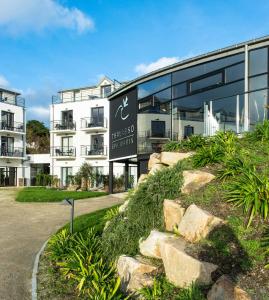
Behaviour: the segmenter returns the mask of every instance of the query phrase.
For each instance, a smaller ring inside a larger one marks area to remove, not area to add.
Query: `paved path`
[[[69,221],[70,211],[69,206],[61,205],[58,203],[18,203],[14,200],[17,190],[15,189],[0,189],[0,300],[27,300],[31,299],[31,277],[35,256],[45,241],[59,228]],[[80,200],[75,203],[75,216],[80,215],[114,205],[120,203],[122,200],[120,196],[113,195],[90,199]]]

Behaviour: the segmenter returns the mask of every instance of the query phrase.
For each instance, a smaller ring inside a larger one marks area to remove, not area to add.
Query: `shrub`
[[[269,141],[269,120],[266,120],[262,123],[260,123],[256,125],[253,132],[250,132],[246,134],[246,137],[251,140],[258,141]]]
[[[233,202],[235,206],[239,207],[243,207],[244,212],[249,214],[248,222],[247,227],[251,224],[254,216],[259,215],[265,219],[266,219],[268,215],[269,199],[269,179],[266,175],[259,174],[254,170],[248,169],[243,171],[241,176],[236,177],[227,185],[226,190],[226,198],[229,202]]]
[[[138,251],[138,245],[140,237],[145,237],[149,235],[150,231],[154,228],[162,230],[164,228],[163,213],[163,201],[165,198],[174,199],[180,195],[180,189],[183,183],[182,168],[181,162],[173,167],[164,169],[149,176],[146,182],[140,184],[136,191],[132,193],[129,193],[129,199],[128,210],[112,219],[107,229],[103,234],[102,242],[104,253],[107,259],[113,260],[118,256],[122,254],[131,255],[135,255]]]
[[[265,250],[265,253],[264,253],[268,258],[269,256],[269,227],[267,227],[263,238],[262,241],[262,246]],[[269,269],[269,260],[268,262],[265,266],[266,269]]]
[[[207,140],[203,137],[200,135],[193,135],[184,140],[178,141],[171,141],[167,143],[163,146],[163,151],[186,151],[195,150],[205,145]]]

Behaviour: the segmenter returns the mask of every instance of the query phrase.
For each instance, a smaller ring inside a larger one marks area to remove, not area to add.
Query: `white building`
[[[1,148],[0,159],[0,186],[16,186],[25,184],[24,180],[25,176],[24,166],[24,162],[26,158],[25,153],[25,140],[26,136],[25,131],[25,102],[23,98],[21,98],[19,93],[13,91],[0,88],[0,109],[1,113],[0,128]]]
[[[60,91],[56,97],[54,97],[50,106],[50,112],[51,126],[50,130],[51,152],[51,160],[50,169],[51,175],[57,176],[60,180],[62,186],[67,186],[70,174],[74,176],[84,162],[89,163],[94,169],[97,174],[108,175],[109,171],[108,155],[109,141],[108,127],[109,123],[109,104],[106,96],[121,85],[117,82],[104,77],[96,86],[92,86],[80,88],[64,90]],[[119,163],[115,171],[115,175],[118,176],[123,173],[123,166]],[[95,184],[102,184],[100,181]]]

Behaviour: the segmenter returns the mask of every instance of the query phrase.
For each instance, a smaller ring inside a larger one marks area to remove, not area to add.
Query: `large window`
[[[250,78],[249,81],[249,90],[252,91],[254,90],[266,88],[268,84],[268,75],[266,74],[262,75],[256,76]]]
[[[138,99],[144,98],[168,87],[171,86],[171,74],[169,74],[149,81],[142,84],[138,85]]]
[[[102,98],[104,98],[108,96],[111,92],[111,85],[103,85],[105,86],[101,86],[101,94]]]
[[[92,120],[91,120],[94,125],[92,126],[100,127],[104,126],[104,107],[95,107],[91,109],[91,114]]]
[[[219,73],[211,75],[208,76],[200,79],[196,79],[196,80],[190,82],[189,87],[189,93],[198,92],[208,88],[215,87],[219,85],[223,84],[223,74],[224,73],[220,72]]]
[[[13,130],[14,128],[14,113],[3,111],[1,113],[1,128],[4,129]]]
[[[259,49],[253,50],[249,52],[249,76],[251,76],[268,72],[268,48],[261,48]]]
[[[240,63],[235,65],[234,65],[225,69],[225,83],[229,83],[234,81],[239,80],[244,78],[245,66],[245,64],[244,63]]]

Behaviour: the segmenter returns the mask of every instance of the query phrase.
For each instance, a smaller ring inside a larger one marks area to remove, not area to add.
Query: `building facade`
[[[95,86],[85,87],[60,91],[57,97],[53,97],[53,100],[50,109],[51,126],[50,131],[51,153],[50,173],[60,179],[61,186],[64,187],[69,184],[70,176],[75,175],[83,163],[86,162],[92,166],[97,179],[94,184],[98,187],[103,184],[99,175],[108,175],[109,139],[108,129],[109,119],[109,105],[107,96],[121,85],[120,84],[105,77]],[[115,172],[116,176],[121,176],[123,168],[122,165],[118,165]]]
[[[15,186],[27,184],[25,181],[25,174],[24,163],[26,158],[25,145],[26,134],[25,127],[25,102],[23,98],[21,98],[19,93],[13,91],[0,88],[0,109],[1,113],[0,126],[1,150],[0,161],[0,186]]]
[[[113,170],[112,164],[116,162],[133,163],[138,163],[139,173],[146,173],[149,154],[160,150],[163,143],[169,140],[180,140],[192,134],[201,134],[205,136],[212,136],[218,131],[232,130],[238,134],[250,130],[256,123],[268,118],[268,68],[269,62],[268,57],[269,37],[264,37],[215,51],[186,60],[148,74],[133,80],[113,93],[109,96],[110,104],[110,175]],[[122,112],[121,116],[117,113],[118,109]]]

